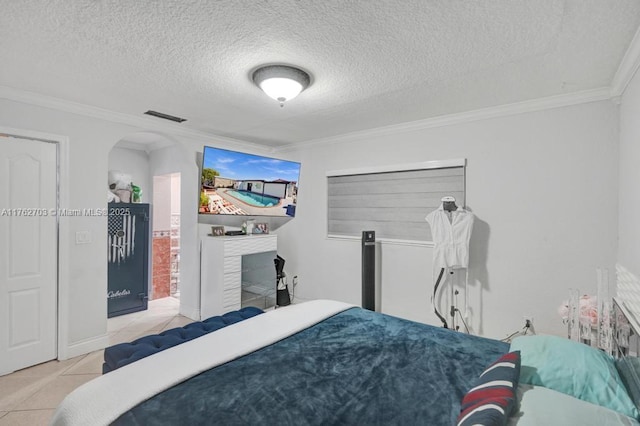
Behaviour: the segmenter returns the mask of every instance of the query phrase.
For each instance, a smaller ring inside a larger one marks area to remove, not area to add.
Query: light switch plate
[[[75,236],[75,240],[76,244],[86,244],[91,243],[92,239],[91,232],[89,231],[76,231]]]

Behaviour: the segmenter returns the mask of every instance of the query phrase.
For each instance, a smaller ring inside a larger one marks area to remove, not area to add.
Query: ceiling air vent
[[[145,114],[172,121],[180,123],[181,123],[187,120],[186,119],[174,116],[159,112],[151,110],[148,110],[148,111],[143,114]]]

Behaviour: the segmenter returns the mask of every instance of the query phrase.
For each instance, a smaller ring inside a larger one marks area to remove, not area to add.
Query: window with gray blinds
[[[464,166],[449,167],[337,175],[328,175],[328,235],[333,236],[348,236],[361,237],[363,230],[375,230],[377,239],[390,239],[424,241],[432,241],[429,225],[425,220],[426,215],[440,206],[442,196],[455,196],[457,206],[464,206],[465,194],[465,173]]]

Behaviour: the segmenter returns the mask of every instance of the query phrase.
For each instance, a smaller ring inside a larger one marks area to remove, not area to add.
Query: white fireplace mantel
[[[201,320],[214,316],[223,314],[229,311],[241,309],[242,256],[247,255],[272,251],[277,251],[277,234],[266,234],[265,235],[221,236],[208,236],[201,239],[201,295],[200,310]]]

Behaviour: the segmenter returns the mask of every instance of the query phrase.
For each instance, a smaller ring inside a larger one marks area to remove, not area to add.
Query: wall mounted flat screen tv
[[[262,156],[205,146],[203,153],[199,211],[199,215],[234,215],[295,217],[300,163]]]

